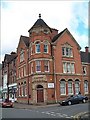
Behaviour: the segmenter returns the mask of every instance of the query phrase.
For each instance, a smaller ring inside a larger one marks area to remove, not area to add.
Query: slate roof
[[[61,34],[62,35],[67,28],[65,28],[65,29],[55,36],[53,37],[52,42],[55,42],[58,38]]]
[[[52,42],[55,42],[66,30],[68,32],[73,39],[74,41],[77,45],[79,49],[81,49],[80,45],[79,45],[72,35],[66,27],[65,29],[55,36],[53,37]]]
[[[43,19],[39,18],[34,24],[28,31],[28,32],[34,28],[40,27],[49,28],[50,30],[51,31],[52,31],[50,27],[45,23]]]
[[[81,57],[81,62],[90,63],[90,52],[86,53],[88,52],[82,52],[82,50],[80,53]]]
[[[27,47],[29,46],[29,37],[25,36],[22,36],[21,34],[21,38],[24,42]]]
[[[17,57],[17,54],[5,54],[4,62],[6,58],[7,62],[7,63],[11,61],[16,57]]]

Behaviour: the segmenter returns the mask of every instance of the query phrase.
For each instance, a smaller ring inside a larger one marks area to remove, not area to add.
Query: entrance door
[[[37,87],[37,102],[39,103],[40,102],[44,102],[43,91],[43,86],[39,85]]]

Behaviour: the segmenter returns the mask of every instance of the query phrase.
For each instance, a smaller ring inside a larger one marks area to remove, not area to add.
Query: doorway
[[[43,86],[42,85],[38,85],[37,88],[37,103],[44,102],[43,90]]]

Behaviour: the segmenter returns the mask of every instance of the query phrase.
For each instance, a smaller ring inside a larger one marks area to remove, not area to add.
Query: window
[[[60,85],[60,91],[61,95],[65,95],[66,93],[66,85],[65,80],[61,80]]]
[[[74,74],[75,72],[74,63],[64,62],[63,63],[63,73],[70,73]]]
[[[20,67],[18,70],[18,76],[20,79],[21,76],[20,71]]]
[[[27,96],[27,90],[26,85],[26,81],[24,81],[23,88],[23,96]]]
[[[20,53],[20,62],[24,61],[24,50],[21,50]]]
[[[45,72],[49,72],[49,62],[50,61],[46,60],[44,62],[44,68]]]
[[[67,71],[67,63],[64,62],[63,65],[63,73],[66,73]]]
[[[84,93],[87,94],[88,92],[88,81],[86,79],[84,82]]]
[[[68,57],[73,57],[72,50],[72,48],[66,47],[62,47],[62,55]]]
[[[83,74],[86,75],[87,74],[86,67],[87,66],[83,66]]]
[[[24,76],[26,76],[26,66],[24,66]]]
[[[31,63],[31,75],[33,72],[33,63]]]
[[[75,94],[78,94],[80,90],[79,81],[80,80],[76,80],[75,83]]]
[[[71,72],[74,73],[75,73],[74,63],[71,63]]]
[[[44,44],[44,53],[48,53],[48,45],[46,44]]]
[[[21,96],[25,95],[24,94],[23,86],[23,82],[21,82]]]
[[[18,96],[20,96],[20,84],[19,82],[18,89]]]
[[[67,63],[67,73],[71,73],[71,68],[70,63]]]
[[[73,90],[72,81],[70,79],[68,82],[68,94],[73,94]]]
[[[36,44],[36,53],[40,53],[40,43],[38,41]]]
[[[23,77],[23,66],[21,69],[21,77]]]
[[[41,72],[41,61],[37,60],[36,63],[36,72]]]

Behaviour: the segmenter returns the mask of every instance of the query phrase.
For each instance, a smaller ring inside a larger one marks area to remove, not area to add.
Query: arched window
[[[48,41],[44,41],[44,53],[48,53],[48,46],[49,42]]]
[[[84,93],[87,94],[88,94],[88,81],[86,79],[84,82]]]
[[[80,90],[79,80],[75,80],[75,94],[78,94]]]
[[[68,95],[73,94],[73,87],[72,80],[68,80],[68,94],[70,94]]]
[[[38,42],[36,42],[36,53],[40,53],[40,43]]]
[[[60,82],[60,94],[62,95],[66,95],[66,84],[64,79],[63,78]]]

